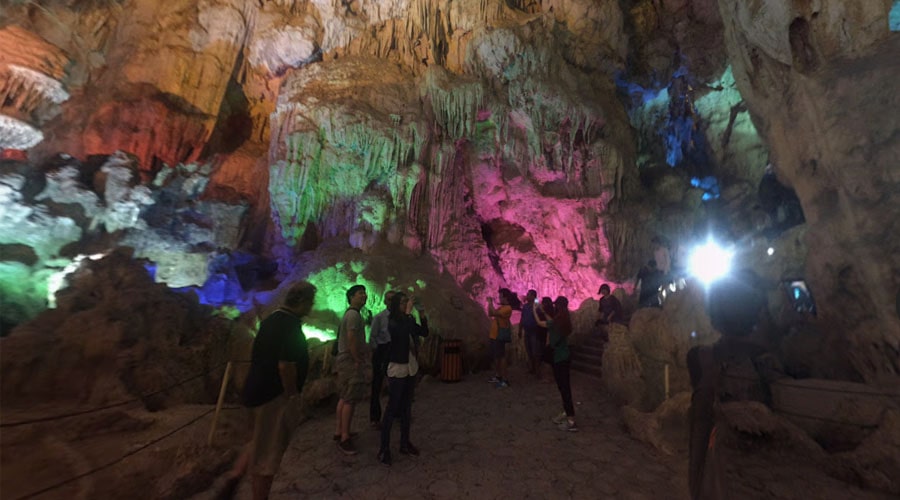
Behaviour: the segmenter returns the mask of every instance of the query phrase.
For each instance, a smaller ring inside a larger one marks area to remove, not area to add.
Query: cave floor
[[[379,433],[368,428],[368,402],[356,410],[353,428],[360,432],[356,440],[360,454],[348,457],[339,452],[331,439],[334,426],[333,414],[321,408],[297,430],[273,485],[271,498],[341,498],[360,499],[415,498],[466,498],[485,499],[572,498],[671,499],[688,498],[686,453],[682,450],[670,456],[627,435],[615,404],[603,396],[596,380],[573,372],[573,386],[579,433],[559,431],[550,419],[562,410],[558,392],[554,383],[535,381],[522,372],[511,370],[512,387],[498,390],[486,382],[487,374],[468,375],[461,383],[446,384],[427,377],[418,385],[414,406],[411,439],[421,450],[419,458],[398,454],[399,429],[396,423],[392,436],[393,467],[387,468],[376,461]],[[746,456],[740,460],[741,474],[729,467],[727,483],[730,498],[817,498],[821,499],[884,498],[878,494],[865,492],[797,463],[786,468],[769,457]],[[244,480],[236,498],[251,498],[250,481]],[[195,499],[209,499],[221,482]]]
[[[368,427],[368,401],[360,405],[354,419],[359,455],[348,457],[339,452],[331,438],[334,426],[333,406],[316,407],[295,433],[273,486],[271,499],[316,498],[374,499],[423,498],[525,499],[536,498],[687,499],[687,457],[684,448],[669,455],[627,434],[617,406],[604,396],[596,379],[572,373],[579,433],[560,432],[550,419],[562,409],[555,383],[535,381],[519,370],[511,369],[512,387],[498,390],[486,382],[488,373],[468,375],[459,383],[446,384],[427,376],[417,387],[411,440],[422,450],[419,458],[398,454],[399,428],[396,424],[392,438],[394,465],[388,469],[376,461],[379,434]],[[213,499],[223,484],[224,475],[248,435],[246,412],[240,409],[222,412],[214,446],[205,446],[211,422],[212,405],[183,405],[150,414],[143,409],[119,410],[33,426],[4,429],[0,437],[0,498],[23,498],[65,478],[77,479],[37,496],[41,498],[176,498]],[[830,477],[792,449],[754,449],[752,453],[728,449],[726,499],[880,499],[888,496],[860,489]],[[237,491],[237,499],[251,499],[250,480],[244,480]],[[4,408],[4,419],[24,418]],[[54,412],[44,409],[31,409],[32,417]],[[157,443],[152,439],[173,433]]]
[[[573,374],[573,388],[579,432],[563,432],[550,419],[561,411],[561,401],[554,382],[538,382],[523,373],[511,370],[512,387],[499,389],[487,383],[488,373],[469,375],[459,383],[444,383],[427,377],[417,386],[410,440],[422,451],[418,458],[399,454],[399,421],[395,421],[392,437],[393,467],[387,468],[376,461],[380,434],[368,427],[368,400],[356,410],[353,423],[359,455],[347,457],[337,450],[331,439],[334,426],[334,416],[323,411],[301,425],[284,457],[270,498],[332,498],[375,499],[398,498],[627,498],[687,498],[685,457],[669,457],[626,435],[614,404],[602,398],[596,381]],[[250,481],[244,480],[236,498],[251,498]],[[544,376],[549,380],[553,375],[544,367]]]

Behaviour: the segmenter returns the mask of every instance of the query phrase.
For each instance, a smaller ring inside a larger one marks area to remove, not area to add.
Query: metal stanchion
[[[208,437],[207,444],[211,446],[215,432],[220,411],[224,400],[233,363],[228,361],[221,385],[213,419]]]

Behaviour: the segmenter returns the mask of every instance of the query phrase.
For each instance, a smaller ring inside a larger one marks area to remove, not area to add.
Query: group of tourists
[[[334,440],[339,450],[348,455],[356,455],[358,451],[353,440],[356,434],[350,430],[355,406],[370,392],[370,419],[372,428],[380,431],[380,445],[377,460],[388,467],[393,463],[390,442],[391,431],[395,418],[400,420],[400,454],[419,456],[419,450],[410,440],[411,410],[416,378],[419,371],[418,350],[421,339],[429,335],[427,318],[422,307],[414,299],[403,292],[387,291],[384,296],[385,309],[371,320],[370,346],[366,346],[365,323],[361,311],[368,299],[364,285],[354,285],[347,292],[348,307],[338,330],[334,362],[337,375],[339,400],[337,404]],[[371,350],[371,386],[366,381],[364,354]],[[388,382],[388,405],[382,414],[381,393],[385,377]],[[411,314],[414,307],[419,311],[419,321]]]
[[[575,420],[575,413],[570,380],[570,354],[567,340],[572,332],[572,325],[566,297],[560,296],[554,301],[549,297],[545,297],[538,302],[536,290],[528,290],[524,302],[520,301],[515,293],[503,287],[499,292],[499,307],[494,307],[493,298],[489,297],[487,306],[488,314],[492,318],[489,336],[489,342],[495,373],[488,381],[500,389],[509,387],[506,353],[506,345],[512,341],[511,318],[515,304],[521,309],[521,317],[518,334],[524,340],[529,360],[529,372],[539,378],[541,365],[544,361],[552,366],[553,375],[562,399],[564,411],[551,420],[562,430],[573,432],[578,430]]]
[[[428,323],[423,308],[404,292],[387,292],[384,297],[385,310],[371,319],[372,377],[370,388],[365,374],[369,347],[366,341],[366,322],[362,312],[368,298],[365,286],[355,284],[346,291],[348,306],[342,318],[332,352],[334,371],[337,377],[338,395],[333,439],[341,453],[354,456],[358,453],[351,426],[355,407],[371,389],[370,417],[373,428],[380,430],[380,447],[377,458],[384,465],[391,466],[390,437],[394,419],[400,419],[400,453],[417,456],[420,450],[410,442],[411,408],[416,377],[419,371],[418,350],[420,339],[428,336]],[[299,397],[310,365],[306,339],[302,331],[302,318],[311,312],[317,288],[306,282],[301,282],[289,288],[282,306],[262,321],[253,344],[250,367],[241,398],[253,415],[253,434],[229,473],[219,498],[232,498],[241,478],[249,471],[252,475],[253,499],[266,499],[281,459],[300,420]],[[380,397],[385,376],[388,381],[388,404],[382,416]],[[412,314],[413,306],[419,311],[419,321]]]
[[[419,366],[418,347],[429,332],[427,316],[418,301],[401,291],[387,291],[383,298],[384,310],[367,320],[364,308],[368,300],[366,287],[354,284],[345,292],[348,306],[341,320],[332,352],[338,390],[333,440],[340,451],[347,455],[359,454],[351,427],[355,408],[368,394],[370,398],[369,417],[371,428],[380,432],[380,444],[376,460],[389,467],[392,463],[390,440],[394,420],[400,420],[399,453],[416,456],[420,453],[410,439],[412,405]],[[229,475],[223,498],[233,494],[241,477],[249,470],[253,477],[254,499],[267,498],[276,471],[299,419],[299,399],[309,366],[307,343],[302,331],[302,320],[312,309],[317,288],[306,282],[300,282],[290,288],[281,307],[263,320],[254,341],[250,367],[242,396],[243,402],[253,413],[253,435]],[[540,378],[543,363],[549,363],[562,400],[563,411],[551,419],[562,431],[577,431],[570,379],[570,356],[568,338],[573,333],[567,297],[538,299],[536,290],[529,290],[523,301],[508,288],[499,290],[498,305],[490,297],[486,308],[491,321],[489,342],[495,373],[490,380],[498,389],[510,387],[505,347],[512,339],[512,313],[514,308],[522,311],[517,335],[524,340],[529,359],[528,372]],[[610,294],[608,284],[601,287],[601,318],[605,321],[621,321],[621,304]],[[385,379],[388,385],[388,403],[382,410],[381,396]],[[369,354],[371,358],[371,381],[367,375]],[[418,310],[418,321],[412,313],[414,308]],[[367,323],[370,331],[368,343],[366,337]]]

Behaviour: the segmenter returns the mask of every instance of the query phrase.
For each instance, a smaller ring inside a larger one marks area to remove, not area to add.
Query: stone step
[[[602,370],[600,366],[591,363],[587,363],[574,358],[573,358],[571,362],[571,369],[580,373],[594,377],[599,379],[602,375]]]
[[[597,347],[601,347],[605,345],[608,341],[607,339],[602,337],[596,336],[592,336],[587,338],[580,340],[577,345],[584,346]]]
[[[583,344],[575,345],[569,347],[572,352],[581,352],[599,356],[602,356],[605,348],[604,346],[587,345]]]
[[[598,366],[602,365],[602,354],[598,354],[594,352],[590,351],[584,351],[571,349],[573,350],[570,350],[571,356],[573,360],[577,360],[585,363],[594,365]]]

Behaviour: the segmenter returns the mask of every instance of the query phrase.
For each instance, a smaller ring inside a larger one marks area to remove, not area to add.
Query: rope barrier
[[[119,458],[94,468],[88,471],[77,475],[21,497],[16,500],[22,500],[38,496],[95,473],[114,465],[135,454],[163,440],[188,427],[214,411],[212,407],[186,423],[167,433],[133,450],[128,452]]]
[[[0,428],[8,428],[37,423],[51,421],[83,415],[131,404],[170,390],[192,381],[208,375],[214,371],[226,366],[226,362],[212,368],[206,372],[197,375],[172,385],[132,399],[103,406],[74,412],[8,423],[0,423]],[[239,363],[250,362],[241,360],[234,362]]]

